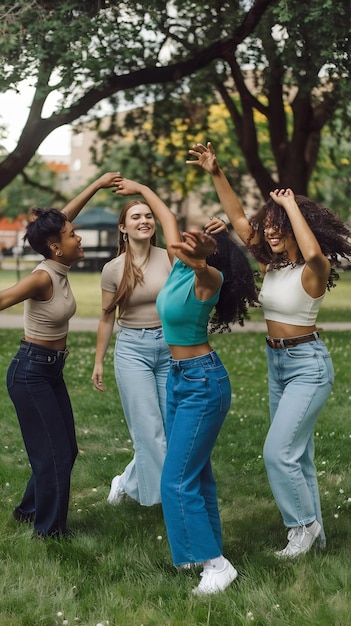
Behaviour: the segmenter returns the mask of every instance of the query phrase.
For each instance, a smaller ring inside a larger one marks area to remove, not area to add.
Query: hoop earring
[[[57,254],[55,255],[61,257],[62,255],[62,251],[61,250],[57,250],[55,254]]]
[[[123,233],[123,234],[122,238],[124,242],[127,242],[128,241],[128,237],[127,233]]]

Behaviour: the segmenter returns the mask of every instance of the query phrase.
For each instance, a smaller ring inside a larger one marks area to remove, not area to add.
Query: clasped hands
[[[191,230],[182,233],[184,240],[173,244],[170,246],[175,252],[178,258],[195,271],[201,270],[207,268],[206,259],[210,254],[216,251],[217,245],[215,240],[209,235],[201,231]]]

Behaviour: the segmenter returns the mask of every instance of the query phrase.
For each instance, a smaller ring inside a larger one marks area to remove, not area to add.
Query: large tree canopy
[[[215,0],[149,0],[145,2],[97,0],[59,0],[52,2],[42,0],[3,0],[0,9],[0,91],[17,88],[22,80],[28,80],[35,90],[28,117],[15,149],[0,162],[0,190],[10,183],[26,166],[42,142],[55,128],[96,115],[98,104],[108,98],[116,111],[126,101],[138,104],[157,101],[183,102],[185,106],[210,103],[221,98],[229,111],[238,144],[245,159],[248,171],[254,177],[263,197],[277,184],[293,187],[296,192],[306,193],[309,180],[315,166],[323,127],[334,119],[336,111],[347,117],[350,98],[350,0],[311,0],[307,3],[296,0],[230,0],[222,2]],[[267,120],[270,149],[262,154],[258,123]],[[52,114],[44,118],[44,107],[53,92],[60,96]]]

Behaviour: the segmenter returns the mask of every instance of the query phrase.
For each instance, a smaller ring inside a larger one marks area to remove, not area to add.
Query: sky
[[[16,145],[18,138],[27,118],[28,112],[28,107],[31,101],[31,90],[25,87],[20,94],[11,91],[0,94],[0,124],[4,126],[7,130],[7,139],[1,141],[7,150],[12,151]],[[39,148],[38,153],[44,155],[70,155],[70,127],[66,125],[52,132]]]

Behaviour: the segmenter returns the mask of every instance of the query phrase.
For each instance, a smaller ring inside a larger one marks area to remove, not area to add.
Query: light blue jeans
[[[166,382],[169,369],[170,351],[164,340],[162,329],[133,329],[121,328],[117,334],[114,359],[115,376],[126,420],[134,448],[134,456],[121,475],[120,485],[127,494],[142,505],[149,506],[160,502],[160,481],[166,450],[165,428],[166,406]]]
[[[264,446],[264,459],[270,484],[275,500],[287,527],[305,526],[317,519],[322,528],[319,538],[320,545],[325,545],[325,537],[323,526],[316,469],[314,463],[314,430],[318,415],[326,402],[331,391],[334,380],[334,372],[331,358],[324,343],[320,339],[288,348],[273,349],[267,345],[266,350],[268,365],[269,387],[269,396],[271,423]]]
[[[173,561],[176,566],[192,563],[199,563],[222,555],[222,535],[215,481],[212,471],[210,456],[231,402],[231,388],[228,374],[216,353],[212,352],[204,356],[179,361],[171,359],[171,365],[167,383],[167,419],[166,423],[167,451],[161,482],[162,505]]]

